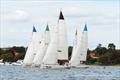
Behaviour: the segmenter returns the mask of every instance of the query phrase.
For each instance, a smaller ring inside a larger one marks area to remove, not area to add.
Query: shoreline
[[[88,65],[86,66],[95,67],[120,67],[120,63],[119,65]]]

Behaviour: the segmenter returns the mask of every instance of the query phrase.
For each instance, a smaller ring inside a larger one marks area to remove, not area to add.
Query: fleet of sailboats
[[[30,43],[27,49],[25,57],[23,61],[23,65],[26,66],[32,66],[36,67],[34,66],[41,67],[53,67],[57,66],[59,68],[63,67],[64,69],[66,65],[68,67],[74,66],[77,67],[75,66],[80,66],[81,62],[80,64],[81,61],[86,61],[87,52],[88,44],[88,39],[87,28],[87,24],[85,24],[84,30],[83,30],[80,42],[80,44],[79,45],[77,41],[78,37],[78,34],[76,29],[75,36],[73,42],[73,49],[71,58],[68,64],[68,54],[67,37],[67,29],[65,23],[64,17],[62,11],[60,11],[60,13],[58,21],[57,26],[54,27],[53,32],[51,37],[50,34],[49,26],[47,24],[45,31],[44,36],[41,41],[41,43],[38,42],[40,42],[37,35],[37,32],[34,26],[33,27],[32,41]],[[61,65],[61,61],[63,64]]]

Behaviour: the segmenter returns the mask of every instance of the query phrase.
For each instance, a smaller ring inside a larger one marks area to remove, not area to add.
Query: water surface
[[[4,65],[0,65],[0,80],[120,80],[120,67],[116,66],[118,67],[112,66],[114,67],[109,66],[111,67],[105,67],[107,68],[96,66],[97,67],[84,68],[74,69],[76,68],[68,69],[48,69],[32,68],[25,68],[21,66]]]

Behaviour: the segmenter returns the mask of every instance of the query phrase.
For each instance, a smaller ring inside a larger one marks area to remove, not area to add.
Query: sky
[[[100,43],[101,43],[103,47],[104,45],[106,48],[109,43],[113,43],[117,46],[116,47],[120,49],[120,1],[118,0],[18,0],[0,0],[0,47],[4,47],[21,46],[28,46],[31,40],[32,29],[33,25],[35,26],[39,35],[39,40],[41,40],[42,36],[43,36],[46,25],[48,24],[50,28],[51,32],[52,32],[53,29],[57,24],[60,10],[62,10],[65,20],[65,24],[67,28],[67,32],[68,46],[73,45],[73,42],[74,34],[77,28],[78,34],[79,32],[78,41],[79,41],[85,24],[86,22],[88,29],[88,48],[90,49],[94,49]]]

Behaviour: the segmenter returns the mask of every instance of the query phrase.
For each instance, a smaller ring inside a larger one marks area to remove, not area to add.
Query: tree
[[[2,60],[9,62],[14,62],[18,60],[19,59],[23,59],[25,54],[25,48],[23,47],[18,47],[14,46],[14,47],[6,49],[7,50],[4,50],[0,48],[0,59],[4,59]]]
[[[102,55],[100,58],[99,56],[98,62],[99,62],[104,65],[111,65],[120,64],[120,52],[115,50],[114,51],[110,52],[112,51],[107,51],[109,52],[105,53],[105,55]]]
[[[96,52],[98,57],[104,55],[107,51],[108,50],[104,47],[97,48],[99,47],[97,47],[94,51]]]
[[[113,43],[109,43],[108,45],[108,49],[113,50],[115,50],[115,46],[116,47]]]
[[[2,54],[1,56],[1,60],[2,58],[4,63],[5,61],[8,62],[13,62],[14,61],[13,56],[11,53],[6,53],[8,54]]]
[[[25,53],[25,48],[23,47],[17,47],[15,46],[11,48],[11,51],[13,51],[13,50],[20,53]]]

